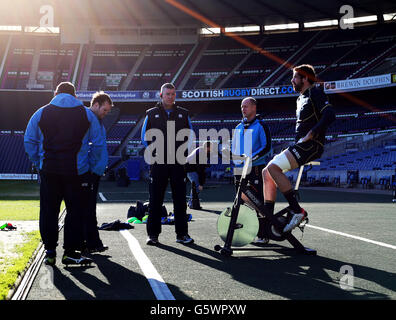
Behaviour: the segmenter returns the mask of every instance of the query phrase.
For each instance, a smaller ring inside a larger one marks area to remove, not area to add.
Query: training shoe
[[[160,243],[157,236],[149,236],[146,241],[147,246],[148,245],[155,246],[160,244]]]
[[[188,208],[195,210],[200,210],[203,208],[199,205],[195,205],[197,204],[193,205],[192,203],[188,203]]]
[[[259,245],[264,245],[269,243],[269,239],[267,238],[257,237],[253,240],[252,244]]]
[[[284,227],[283,232],[288,232],[299,226],[301,222],[307,218],[307,213],[303,208],[301,213],[296,213],[292,212],[293,215],[292,218],[288,224]]]
[[[67,253],[65,252],[62,258],[62,263],[66,265],[89,265],[94,261],[91,259],[81,255],[82,254],[75,251],[73,252],[69,252]]]
[[[180,237],[178,236],[176,240],[177,243],[190,244],[194,242],[194,241],[187,233],[187,235]]]
[[[52,250],[47,250],[46,253],[44,260],[45,265],[54,266],[56,262],[56,251]]]
[[[86,252],[90,254],[95,253],[101,253],[108,250],[110,248],[106,245],[101,245],[103,246],[99,246],[94,248],[88,248],[87,247]]]

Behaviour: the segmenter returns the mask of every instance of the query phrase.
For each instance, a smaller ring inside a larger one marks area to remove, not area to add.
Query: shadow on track
[[[300,255],[285,247],[279,245],[271,246],[267,249],[277,253],[282,253],[282,257],[276,254],[272,256],[266,255],[264,260],[262,256],[257,256],[257,248],[254,256],[242,256],[224,257],[214,251],[196,244],[189,245],[185,250],[162,244],[160,248],[229,274],[237,281],[249,286],[289,299],[303,299],[322,300],[327,299],[334,300],[360,300],[364,299],[383,300],[392,299],[388,295],[355,286],[351,291],[342,289],[339,282],[341,275],[335,279],[330,276],[328,272],[332,271],[339,275],[341,267],[348,264],[353,268],[355,276],[355,284],[361,279],[375,283],[394,292],[396,288],[395,278],[396,274],[359,265],[336,260],[320,256],[315,257]],[[197,253],[191,252],[191,250],[197,251]]]

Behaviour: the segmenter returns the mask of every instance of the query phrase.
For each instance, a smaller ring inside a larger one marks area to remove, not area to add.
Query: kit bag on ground
[[[136,200],[136,205],[133,205],[128,209],[127,218],[128,219],[132,217],[137,217],[140,221],[148,212],[148,203],[147,201],[143,203],[142,201],[138,200],[137,202]],[[161,217],[168,217],[168,213],[166,208],[164,204],[161,209]]]
[[[145,213],[145,211],[144,206],[142,202],[138,200],[137,202],[136,200],[136,205],[133,205],[128,209],[127,218],[135,217],[139,219],[140,220],[144,217]]]

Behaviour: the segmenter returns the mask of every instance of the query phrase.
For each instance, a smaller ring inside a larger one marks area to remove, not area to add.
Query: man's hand
[[[312,130],[310,130],[303,138],[299,139],[298,143],[302,143],[310,140],[314,138],[314,134]]]

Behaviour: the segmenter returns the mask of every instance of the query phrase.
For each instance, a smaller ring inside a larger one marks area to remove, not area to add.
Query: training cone
[[[134,223],[135,220],[137,220],[137,217],[132,217],[128,219],[127,222],[130,223]]]

